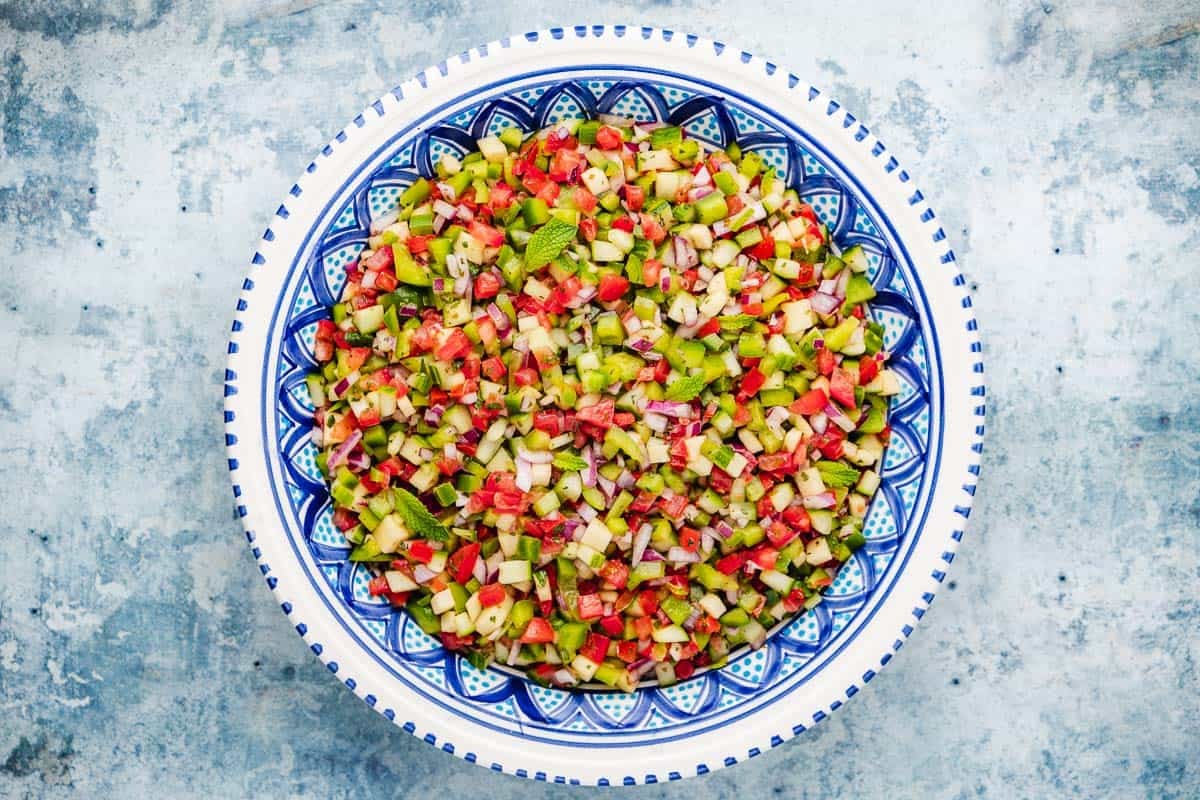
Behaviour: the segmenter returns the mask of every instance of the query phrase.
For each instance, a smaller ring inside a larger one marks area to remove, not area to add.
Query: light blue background
[[[260,581],[234,515],[221,445],[220,392],[226,333],[249,254],[284,190],[322,144],[374,97],[426,65],[501,34],[576,22],[644,22],[714,37],[769,58],[828,90],[899,155],[936,207],[973,289],[985,341],[990,411],[983,482],[960,557],[921,630],[868,689],[800,740],[701,781],[632,790],[639,797],[1180,797],[1200,796],[1200,556],[1197,248],[1200,243],[1200,3],[1131,4],[960,0],[942,3],[769,3],[716,8],[707,3],[494,3],[226,2],[0,0],[0,286],[0,337],[10,358],[0,393],[0,648],[0,797],[554,797],[566,791],[493,775],[419,743],[358,702],[306,651]]]

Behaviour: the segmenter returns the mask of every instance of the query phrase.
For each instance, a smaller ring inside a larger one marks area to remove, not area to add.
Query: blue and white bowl
[[[258,567],[306,644],[346,686],[373,708],[429,744],[491,769],[555,783],[614,785],[661,782],[704,774],[755,756],[816,724],[862,689],[900,648],[929,606],[961,539],[975,490],[984,430],[984,392],[980,346],[968,294],[942,227],[910,176],[862,123],[817,89],[773,64],[716,42],[665,30],[627,26],[580,26],[516,36],[473,49],[427,70],[374,102],[327,145],[288,191],[252,259],[230,336],[224,412],[234,495]],[[668,688],[646,687],[632,694],[546,689],[502,669],[478,670],[423,633],[406,615],[369,596],[365,570],[348,562],[308,437],[312,409],[302,378],[311,369],[314,326],[340,292],[344,265],[365,246],[368,225],[418,175],[429,175],[442,152],[467,152],[479,137],[513,125],[529,131],[565,118],[607,113],[682,125],[694,136],[721,147],[734,140],[778,168],[825,221],[840,245],[860,244],[869,252],[877,298],[872,305],[905,390],[891,404],[892,440],[865,531],[869,541],[840,572],[824,603],[776,631],[759,651],[742,650],[728,665]]]

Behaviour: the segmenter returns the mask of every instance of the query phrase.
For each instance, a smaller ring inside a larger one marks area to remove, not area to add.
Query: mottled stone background
[[[0,0],[0,335],[11,360],[0,388],[0,447],[7,476],[0,485],[0,797],[551,797],[554,788],[491,775],[417,742],[353,699],[301,644],[258,577],[232,509],[221,443],[220,390],[225,339],[242,274],[269,212],[314,152],[373,98],[427,64],[503,33],[577,22],[647,22],[722,39],[776,60],[831,91],[905,160],[937,207],[970,281],[985,338],[990,412],[984,480],[961,556],[922,630],[864,694],[800,740],[700,782],[635,790],[637,797],[1002,798],[1200,797],[1200,556],[1197,245],[1200,241],[1200,2],[939,1],[919,4],[772,2],[715,8],[708,2],[489,4],[224,0]]]

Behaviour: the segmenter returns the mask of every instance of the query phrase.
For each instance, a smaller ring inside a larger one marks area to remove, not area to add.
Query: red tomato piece
[[[812,389],[803,395],[789,406],[789,410],[795,413],[808,416],[823,411],[828,401],[827,396],[823,390],[819,389]]]
[[[555,631],[546,619],[539,617],[534,617],[527,625],[519,640],[522,643],[549,643],[554,641],[555,637]]]
[[[610,638],[596,633],[589,633],[583,647],[579,649],[579,654],[583,655],[595,663],[599,664],[603,661],[607,654],[608,647],[611,640]]]
[[[501,281],[493,272],[483,272],[476,277],[474,284],[474,296],[476,300],[480,300],[495,297],[498,293],[501,286]]]
[[[620,275],[612,273],[606,273],[601,276],[598,291],[598,297],[601,302],[611,302],[620,299],[629,288],[630,284],[629,280]]]
[[[830,396],[845,408],[852,410],[856,408],[853,379],[849,371],[841,368],[835,368],[830,379]]]
[[[451,555],[448,561],[448,569],[457,583],[464,584],[470,580],[480,552],[481,545],[476,542],[462,546]]]
[[[503,585],[498,583],[492,583],[484,586],[479,589],[478,596],[481,606],[485,608],[495,606],[503,602],[507,595],[506,591]]]
[[[578,598],[578,615],[581,620],[585,620],[598,619],[603,616],[603,603],[598,594],[592,593],[587,594],[580,594]]]
[[[623,136],[619,130],[611,126],[603,125],[598,130],[596,134],[596,145],[603,150],[614,150],[622,146],[623,140]]]
[[[691,552],[696,552],[699,548],[701,537],[698,530],[686,526],[680,529],[679,536],[679,543],[682,548]]]

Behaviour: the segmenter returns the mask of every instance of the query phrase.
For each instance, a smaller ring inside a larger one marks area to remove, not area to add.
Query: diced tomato
[[[618,613],[603,617],[600,621],[600,627],[610,636],[615,637],[622,636],[624,632],[624,623],[622,618]]]
[[[624,589],[627,584],[629,575],[629,566],[620,560],[610,559],[601,568],[598,573],[602,579],[617,589]]]
[[[377,272],[391,268],[394,263],[394,255],[391,246],[383,246],[378,249],[367,259],[363,263],[364,270]]]
[[[870,356],[864,356],[859,363],[859,385],[865,385],[873,380],[878,375],[879,369],[879,362],[874,358]]]
[[[585,217],[579,220],[579,232],[587,242],[591,242],[595,240],[598,228],[598,224],[594,217]]]
[[[370,356],[371,352],[371,348],[367,347],[355,347],[349,349],[346,359],[347,368],[353,371],[360,368]]]
[[[632,233],[635,227],[635,223],[632,217],[623,216],[613,220],[611,226],[612,228]]]
[[[554,205],[560,193],[561,189],[559,184],[547,180],[536,192],[536,196],[541,199],[549,205]]]
[[[595,404],[578,410],[575,418],[580,422],[607,429],[613,425],[614,403],[613,399],[607,398]]]
[[[476,300],[488,299],[496,296],[501,286],[501,281],[493,272],[482,272],[476,278],[474,284],[474,296]]]
[[[677,519],[681,518],[687,505],[687,496],[674,494],[668,497],[663,497],[660,501],[659,506],[665,516],[669,519]]]
[[[509,514],[514,513],[522,513],[527,505],[527,498],[524,492],[517,490],[512,491],[496,491],[493,497],[494,508],[497,512]]]
[[[675,671],[676,677],[680,680],[686,680],[694,674],[694,666],[691,661],[683,660],[675,664]]]
[[[578,652],[598,665],[603,661],[607,654],[608,647],[611,641],[609,637],[594,633],[589,633],[584,645]]]
[[[629,288],[630,284],[629,280],[622,276],[614,273],[606,273],[601,275],[598,291],[598,297],[601,302],[611,302],[620,299]]]
[[[784,510],[781,515],[784,521],[798,530],[802,532],[808,532],[811,528],[811,519],[806,509],[798,506],[791,506]]]
[[[434,356],[439,360],[450,361],[461,357],[472,351],[472,343],[460,328],[452,328],[444,333],[441,342],[434,348]]]
[[[679,530],[679,543],[682,548],[691,552],[696,552],[699,547],[701,538],[699,531],[690,527],[685,526]]]
[[[504,601],[507,595],[506,591],[503,585],[499,583],[486,584],[478,590],[478,598],[482,607],[486,608],[498,605]]]
[[[506,208],[512,203],[515,198],[514,190],[504,181],[498,181],[495,185],[490,187],[489,194],[489,206],[496,210],[501,210]]]
[[[436,238],[431,235],[415,235],[410,237],[405,243],[411,254],[415,255],[428,252],[428,244],[431,239]]]
[[[434,552],[433,548],[425,540],[413,540],[409,543],[407,551],[409,556],[421,563],[427,563],[432,559]]]
[[[623,189],[626,207],[632,212],[638,212],[643,208],[645,200],[645,190],[641,187],[634,184],[626,183]]]
[[[750,559],[756,564],[763,569],[774,569],[777,561],[779,553],[775,548],[764,545],[760,545],[750,553]]]
[[[832,373],[835,366],[835,358],[833,353],[827,348],[822,348],[816,352],[816,362],[818,370],[822,375],[828,376]]]
[[[603,125],[598,130],[596,134],[596,146],[603,150],[614,150],[622,146],[623,140],[623,136],[619,130],[611,126]]]
[[[780,521],[776,521],[767,528],[767,538],[775,548],[783,548],[797,536],[799,532]]]
[[[603,616],[603,603],[598,594],[592,593],[587,594],[580,594],[578,597],[578,615],[581,620],[585,620],[598,619]]]
[[[500,382],[506,373],[506,366],[501,358],[494,356],[484,360],[481,364],[481,373],[492,382]]]
[[[653,631],[653,624],[651,616],[635,617],[633,623],[635,634],[639,640],[647,640],[651,638]]]
[[[790,613],[798,611],[803,605],[805,598],[803,591],[797,588],[792,590],[783,601],[785,609]]]
[[[560,149],[555,152],[550,167],[548,175],[551,181],[562,183],[574,183],[579,176],[584,158],[582,154],[576,150],[570,149]]]
[[[845,408],[852,410],[856,408],[853,379],[849,371],[841,368],[835,368],[830,379],[830,396]]]
[[[348,509],[342,508],[337,508],[333,514],[333,524],[342,532],[353,529],[358,523],[358,519],[356,515]]]
[[[641,213],[640,220],[644,237],[650,241],[656,244],[660,242],[666,237],[666,230],[653,214]]]
[[[643,265],[643,285],[651,287],[655,287],[659,285],[662,264],[659,260],[651,258],[645,261]]]
[[[625,640],[617,642],[617,657],[625,663],[631,663],[637,659],[637,642],[634,640]]]
[[[726,201],[728,209],[729,216],[736,214],[744,208],[745,204],[739,195],[733,194],[726,197]]]
[[[656,591],[652,589],[645,589],[638,593],[638,604],[643,613],[647,615],[652,615],[658,610],[659,606],[658,596]]]
[[[448,561],[448,569],[457,583],[464,584],[470,580],[480,552],[481,545],[476,542],[461,546],[450,557]]]
[[[538,372],[531,368],[526,367],[519,370],[514,374],[513,379],[516,386],[520,387],[533,385],[537,383],[539,379]]]
[[[496,228],[475,220],[470,223],[468,227],[468,232],[472,237],[481,242],[488,247],[498,247],[504,243],[504,234]]]
[[[381,575],[370,579],[368,583],[368,593],[372,596],[378,596],[386,594],[390,591],[388,582],[385,577]]]
[[[519,640],[522,643],[549,643],[554,641],[555,637],[555,631],[546,619],[539,617],[535,617],[530,620],[521,636]]]
[[[750,255],[759,260],[764,260],[775,257],[775,243],[772,237],[766,233],[764,228],[764,233],[762,241],[755,245],[750,250]]]
[[[447,649],[453,651],[467,649],[472,643],[473,637],[469,636],[465,637],[460,637],[453,633],[443,632],[440,635],[443,645]]]
[[[758,468],[763,471],[768,472],[790,472],[794,470],[792,455],[785,451],[771,454],[763,454],[758,457]]]
[[[827,396],[824,391],[819,389],[812,389],[807,392],[789,406],[789,410],[798,414],[809,416],[823,411],[828,401]]]
[[[597,198],[584,186],[580,185],[575,188],[573,196],[573,202],[576,208],[583,214],[590,214],[596,210],[597,204]]]
[[[563,432],[564,426],[564,421],[562,412],[553,410],[535,412],[533,418],[533,426],[534,428],[545,432],[552,437],[557,436]]]
[[[747,399],[756,395],[765,383],[766,376],[756,368],[747,372],[742,379],[739,388],[738,395],[743,399]]]
[[[732,575],[744,566],[748,558],[748,553],[744,551],[739,551],[724,556],[717,561],[715,565],[716,569],[722,573],[728,575]]]

